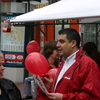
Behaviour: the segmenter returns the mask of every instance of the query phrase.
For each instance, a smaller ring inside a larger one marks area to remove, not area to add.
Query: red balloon
[[[26,57],[25,62],[26,69],[31,73],[37,75],[41,75],[47,73],[49,69],[50,64],[49,63],[45,57],[41,54],[36,52],[32,52],[34,53],[31,53]]]
[[[34,40],[30,42],[29,42],[26,47],[26,52],[29,54],[33,52],[39,52],[40,50],[39,44]]]
[[[49,70],[48,73],[54,80],[54,78],[58,70],[58,68],[53,68]]]

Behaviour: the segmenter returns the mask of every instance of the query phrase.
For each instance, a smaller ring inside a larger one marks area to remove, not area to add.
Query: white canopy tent
[[[38,9],[36,9],[33,11],[20,15],[10,20],[10,22],[29,22],[42,21],[53,20],[68,19],[78,19],[89,18],[100,17],[100,0],[62,0],[58,2],[57,2],[42,8]]]

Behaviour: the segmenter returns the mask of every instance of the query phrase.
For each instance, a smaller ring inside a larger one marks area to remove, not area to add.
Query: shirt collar
[[[76,56],[76,53],[80,50],[78,50],[65,59],[65,62],[73,62],[71,61],[75,60]]]

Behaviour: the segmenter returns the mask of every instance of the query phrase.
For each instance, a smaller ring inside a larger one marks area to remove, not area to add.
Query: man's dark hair
[[[65,28],[67,29],[63,29],[59,31],[59,35],[64,34],[66,34],[66,37],[69,41],[70,43],[73,39],[74,40],[77,42],[76,45],[79,49],[80,41],[80,36],[78,32],[74,29],[70,28]]]

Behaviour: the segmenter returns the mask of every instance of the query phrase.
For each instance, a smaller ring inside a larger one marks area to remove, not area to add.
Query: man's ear
[[[72,43],[72,47],[75,47],[76,46],[76,42],[77,41],[73,40],[70,42]]]

